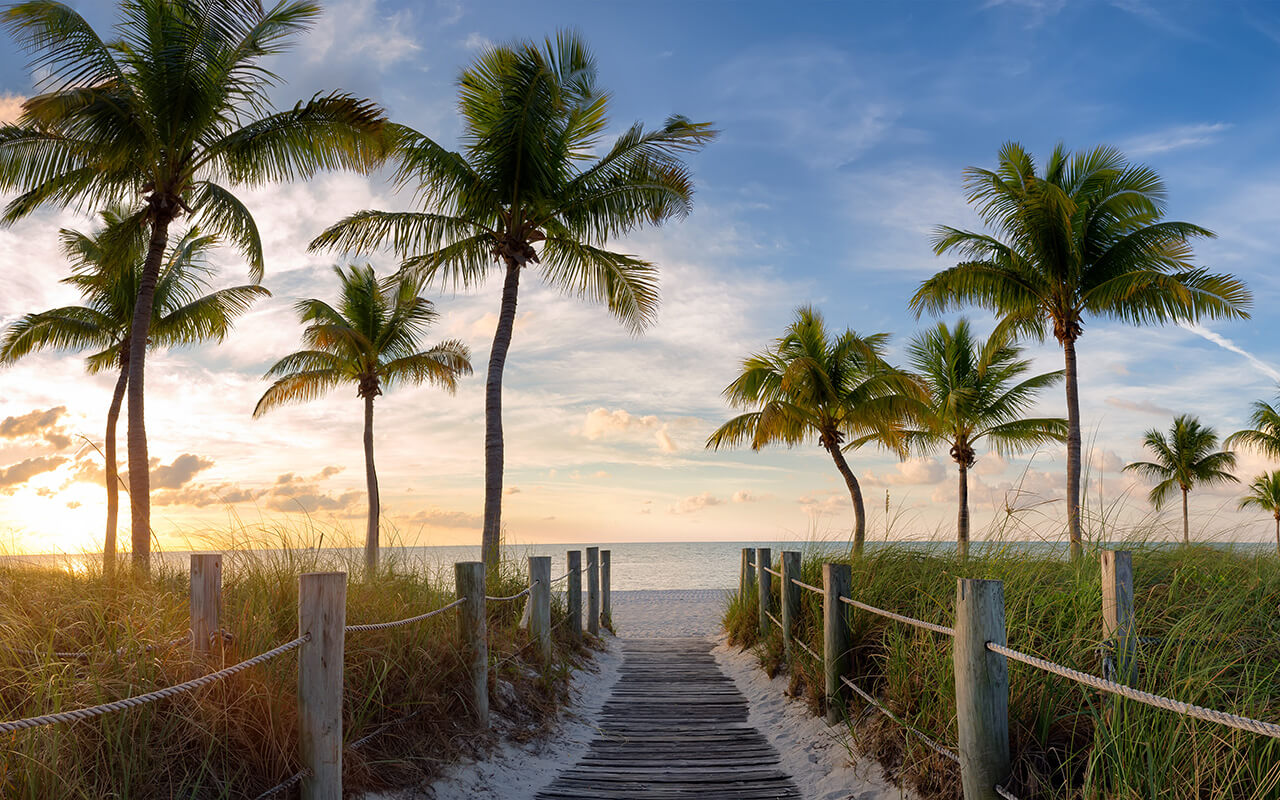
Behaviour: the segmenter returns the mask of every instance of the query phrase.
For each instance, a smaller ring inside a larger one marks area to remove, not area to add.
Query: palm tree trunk
[[[1082,555],[1081,511],[1080,507],[1081,489],[1081,440],[1077,364],[1074,339],[1068,338],[1062,341],[1065,360],[1065,379],[1068,423],[1067,456],[1067,511],[1071,558],[1076,559]]]
[[[374,460],[373,419],[374,396],[370,394],[365,396],[364,423],[364,432],[363,436],[368,497],[368,517],[365,549],[366,571],[366,580],[372,581],[377,575],[379,556],[379,533],[380,499]]]
[[[967,466],[963,463],[959,463],[958,494],[957,546],[960,558],[967,559],[969,547],[970,521],[967,482]]]
[[[1280,555],[1280,514],[1275,514],[1276,532],[1277,554]]]
[[[144,399],[146,349],[157,281],[167,243],[168,228],[173,216],[173,209],[162,202],[151,202],[154,212],[150,242],[139,287],[129,341],[130,360],[127,386],[128,408],[127,456],[130,489],[132,561],[135,569],[148,573],[150,564],[150,539],[151,535],[149,493],[149,458],[145,428]]]
[[[1183,522],[1184,544],[1190,544],[1189,536],[1188,501],[1188,490],[1182,487],[1182,512]]]
[[[503,289],[500,313],[491,352],[486,382],[485,409],[486,430],[485,437],[485,495],[482,540],[482,559],[490,571],[498,565],[501,528],[501,508],[503,485],[504,448],[501,409],[502,377],[513,329],[516,312],[520,266],[509,261]]]
[[[105,476],[107,495],[107,513],[103,555],[104,561],[104,572],[109,574],[114,570],[116,559],[119,494],[119,481],[117,465],[117,424],[123,401],[128,378],[129,365],[128,358],[122,356],[120,374],[116,383],[108,413],[105,436]]]
[[[865,542],[865,512],[863,499],[859,484],[854,474],[848,465],[838,445],[834,444],[827,447],[838,470],[844,479],[852,500],[854,514],[853,551],[855,555],[861,555]]]

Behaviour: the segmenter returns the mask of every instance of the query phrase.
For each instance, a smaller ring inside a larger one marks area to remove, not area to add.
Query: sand
[[[811,715],[803,704],[785,697],[786,678],[767,679],[753,655],[725,645],[719,624],[726,592],[718,590],[659,590],[614,592],[612,598],[614,622],[620,638],[655,638],[701,636],[718,643],[712,652],[723,670],[731,677],[750,703],[750,719],[778,750],[806,800],[894,800],[913,796],[885,781],[877,765],[858,761],[842,731]],[[597,732],[594,724],[618,677],[621,655],[617,640],[606,636],[607,649],[596,658],[593,669],[575,674],[571,688],[572,705],[562,711],[558,733],[549,740],[521,745],[503,743],[484,761],[460,764],[421,794],[409,796],[434,800],[470,800],[474,799],[531,800],[565,767],[577,761]]]

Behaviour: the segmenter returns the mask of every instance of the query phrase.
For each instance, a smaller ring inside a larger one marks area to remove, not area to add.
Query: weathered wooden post
[[[308,771],[301,783],[301,797],[305,800],[342,800],[343,700],[343,673],[345,626],[346,574],[339,572],[307,573],[299,576],[298,635],[310,637],[298,650],[298,704],[301,765]]]
[[[457,562],[455,567],[456,593],[458,598],[467,600],[457,610],[459,638],[463,651],[464,663],[468,664],[470,681],[469,696],[476,722],[483,728],[488,728],[488,662],[485,599],[485,566],[483,562]]]
[[[194,554],[190,555],[190,631],[194,652],[208,654],[213,648],[213,639],[220,631],[219,624],[222,556],[218,554]]]
[[[1101,568],[1103,627],[1105,640],[1114,645],[1117,681],[1129,682],[1133,680],[1137,662],[1136,655],[1138,641],[1134,628],[1134,597],[1132,559],[1131,552],[1102,550],[1101,555]]]
[[[740,578],[739,598],[745,603],[756,584],[754,565],[755,552],[753,548],[742,548]]]
[[[567,624],[569,628],[570,635],[576,640],[581,640],[582,636],[582,568],[581,551],[567,551],[567,569],[568,573],[566,599],[568,618]]]
[[[846,611],[840,597],[851,597],[851,568],[849,564],[823,563],[823,649],[824,684],[826,700],[826,719],[829,724],[837,724],[843,717],[845,709],[843,684],[840,679],[849,672],[850,654],[850,633]]]
[[[612,631],[611,604],[611,550],[601,550],[600,554],[601,588],[601,624]]]
[[[593,636],[599,636],[600,590],[599,557],[599,547],[587,547],[586,551],[587,559],[587,630]]]
[[[531,587],[528,604],[529,618],[529,634],[532,641],[537,642],[537,652],[544,665],[550,663],[552,652],[550,612],[551,572],[551,560],[550,556],[534,557],[530,556],[529,561],[529,578]]]
[[[758,602],[758,612],[759,634],[762,639],[767,637],[770,631],[770,620],[768,615],[772,607],[771,600],[772,575],[766,570],[771,566],[771,548],[757,548]]]
[[[962,789],[965,800],[996,800],[995,784],[1008,780],[1010,768],[1008,713],[1009,687],[1006,657],[986,649],[987,642],[1006,645],[1005,613],[1002,582],[960,578],[957,583],[956,611],[953,658]]]
[[[799,618],[801,590],[793,581],[800,578],[801,560],[801,553],[797,551],[783,551],[781,555],[781,586],[780,590],[781,610],[780,619],[783,631],[784,651],[788,660],[793,657],[793,643],[795,622]]]

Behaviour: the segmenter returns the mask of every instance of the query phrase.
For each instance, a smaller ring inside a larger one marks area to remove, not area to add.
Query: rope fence
[[[843,603],[862,610],[905,624],[944,635],[954,637],[955,633],[953,628],[948,627],[902,615],[872,606],[841,595],[838,599]]]
[[[491,602],[505,602],[519,599],[529,594],[538,583],[536,581],[518,593],[508,596],[490,596],[486,595],[485,600]]]
[[[266,800],[279,794],[291,788],[299,783],[306,778],[311,776],[310,770],[303,769],[283,781],[275,786],[270,788],[256,796],[255,800]]]
[[[761,566],[760,569],[765,572],[771,575],[780,579],[782,576],[780,572],[773,569],[767,566]]]
[[[423,614],[399,620],[379,623],[371,623],[355,625],[349,625],[345,627],[346,632],[363,632],[381,630],[405,626],[428,619],[443,613],[466,602],[467,598],[459,598],[445,606]]]
[[[874,697],[860,688],[846,676],[841,676],[840,679],[842,683],[852,690],[871,706],[896,723],[935,752],[956,763],[961,762],[957,753],[934,740],[895,714]]]
[[[792,639],[801,649],[817,661],[821,663],[823,659],[818,653],[800,638],[797,637]]]
[[[822,596],[823,592],[821,588],[805,583],[792,577],[791,582],[801,588]]]

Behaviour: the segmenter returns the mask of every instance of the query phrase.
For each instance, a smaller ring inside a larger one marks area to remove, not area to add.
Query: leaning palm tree
[[[936,254],[957,253],[962,261],[923,282],[909,303],[916,312],[937,312],[971,303],[997,313],[1007,328],[1043,339],[1050,330],[1064,351],[1068,425],[1067,452],[1067,519],[1073,557],[1081,554],[1081,431],[1076,350],[1087,317],[1094,316],[1141,324],[1208,318],[1245,318],[1253,297],[1243,283],[1230,275],[1211,273],[1192,264],[1191,240],[1214,235],[1208,230],[1188,223],[1164,220],[1166,188],[1157,174],[1147,167],[1128,163],[1120,152],[1106,146],[1072,154],[1059,144],[1039,175],[1032,157],[1017,143],[1008,143],[1001,149],[996,170],[970,168],[965,172],[969,199],[992,232],[986,234],[939,226],[933,240]]]
[[[107,415],[104,448],[107,512],[103,554],[105,570],[115,566],[119,487],[116,451],[116,426],[128,380],[130,360],[129,337],[143,271],[145,241],[137,227],[129,224],[129,213],[121,207],[110,207],[101,214],[103,225],[89,234],[64,228],[61,232],[61,250],[73,267],[73,274],[62,281],[80,290],[85,305],[63,307],[26,315],[11,324],[0,341],[0,364],[9,363],[38,350],[92,350],[85,363],[90,375],[114,369],[118,374]],[[221,342],[231,330],[234,319],[248,310],[254,299],[271,294],[259,285],[236,286],[204,294],[211,271],[205,260],[216,241],[191,227],[167,251],[156,284],[147,343],[149,348],[182,346],[211,340]]]
[[[1184,543],[1189,543],[1188,493],[1196,485],[1234,482],[1238,480],[1229,470],[1235,467],[1236,459],[1234,452],[1218,450],[1218,436],[1213,429],[1202,426],[1197,418],[1185,414],[1175,417],[1168,436],[1157,429],[1151,429],[1144,435],[1144,445],[1155,455],[1155,462],[1137,462],[1126,465],[1125,470],[1137,472],[1157,482],[1147,498],[1158,511],[1176,488],[1181,490]]]
[[[1277,552],[1280,553],[1280,469],[1257,476],[1248,488],[1248,493],[1240,500],[1238,505],[1239,509],[1243,510],[1253,507],[1271,513],[1276,523],[1276,534]]]
[[[908,348],[911,366],[928,387],[928,398],[911,416],[904,434],[909,448],[925,453],[946,445],[959,470],[958,493],[957,546],[962,557],[968,553],[970,527],[967,472],[977,461],[975,446],[984,440],[1000,455],[1012,454],[1067,438],[1067,421],[1060,418],[1031,418],[1023,416],[1041,390],[1061,381],[1062,370],[1024,378],[1032,363],[1022,358],[1022,351],[999,330],[984,342],[974,338],[969,322],[961,318],[952,329],[943,323],[916,336]]]
[[[511,341],[521,273],[539,267],[544,281],[571,295],[603,303],[634,333],[653,323],[659,303],[657,267],[643,258],[606,249],[611,238],[690,213],[694,182],[681,157],[707,143],[716,133],[708,126],[675,115],[654,131],[635,123],[608,147],[600,149],[608,126],[608,93],[596,85],[596,61],[577,33],[563,32],[540,47],[531,42],[487,48],[459,78],[459,105],[463,128],[461,152],[452,152],[421,133],[403,130],[397,183],[415,188],[424,210],[411,212],[361,211],[336,223],[313,242],[312,248],[364,252],[387,246],[404,259],[403,268],[428,280],[471,288],[497,271],[504,275],[501,304],[487,371],[485,398],[485,492],[481,557],[491,568],[497,564],[501,526],[504,450],[501,410],[503,372]]]
[[[1224,446],[1230,448],[1242,446],[1252,449],[1269,458],[1280,459],[1280,408],[1264,401],[1255,401],[1252,406],[1249,422],[1250,427],[1231,434],[1224,441]]]
[[[830,455],[850,494],[854,513],[853,550],[860,554],[866,538],[865,513],[860,485],[843,453],[871,441],[895,449],[901,448],[896,424],[924,398],[923,387],[911,376],[890,366],[883,358],[889,334],[861,336],[849,329],[834,338],[828,333],[821,314],[807,305],[796,310],[796,318],[770,349],[744,359],[741,373],[723,392],[732,406],[751,410],[724,423],[707,439],[707,449],[748,444],[754,451],[771,444],[798,445],[815,440]]]
[[[302,338],[308,348],[283,357],[265,375],[276,380],[258,402],[254,411],[255,418],[284,403],[312,400],[343,383],[354,383],[364,404],[364,445],[368,500],[368,518],[365,548],[367,575],[376,575],[378,561],[380,500],[374,463],[373,430],[374,399],[397,383],[432,383],[454,393],[459,376],[472,373],[468,347],[453,339],[421,351],[420,338],[438,317],[431,302],[418,295],[419,283],[403,274],[380,282],[371,266],[334,269],[341,286],[337,309],[318,299],[303,300],[295,306],[301,321],[308,324]]]
[[[328,168],[372,169],[383,159],[390,135],[381,108],[346,94],[317,95],[285,111],[273,111],[269,94],[279,80],[262,62],[283,50],[319,16],[318,5],[300,0],[283,0],[265,11],[260,0],[122,0],[114,38],[105,41],[74,9],[53,0],[26,0],[0,10],[0,22],[32,56],[39,94],[25,100],[17,123],[0,125],[0,192],[15,193],[0,221],[9,225],[42,207],[97,207],[142,196],[145,205],[129,221],[146,229],[146,255],[129,343],[128,410],[128,462],[130,475],[134,565],[145,570],[150,564],[150,483],[144,421],[145,350],[158,278],[174,221],[184,215],[206,232],[235,245],[247,259],[256,281],[264,269],[261,240],[252,215],[228,185],[252,186],[306,177]]]

